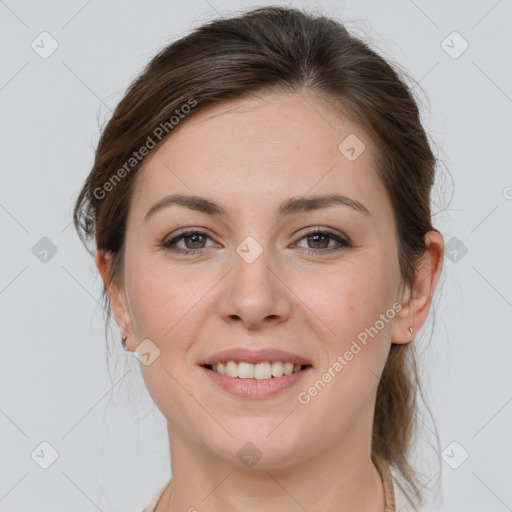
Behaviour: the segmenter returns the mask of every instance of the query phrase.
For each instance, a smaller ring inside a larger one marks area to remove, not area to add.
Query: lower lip
[[[259,380],[252,378],[248,379],[234,378],[223,375],[203,367],[201,367],[207,374],[210,379],[221,388],[231,394],[238,397],[252,399],[267,398],[275,395],[282,391],[291,387],[299,382],[313,368],[310,367],[289,375],[284,375],[280,377],[273,377],[269,379]]]

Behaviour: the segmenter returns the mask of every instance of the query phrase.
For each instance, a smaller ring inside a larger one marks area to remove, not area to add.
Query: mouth
[[[246,362],[227,361],[214,364],[205,364],[201,366],[215,373],[234,379],[241,379],[264,380],[277,379],[307,370],[313,366],[310,365],[295,364],[290,362],[274,361],[273,362],[267,361],[260,362],[255,364]]]
[[[288,351],[271,347],[250,350],[245,347],[240,347],[220,351],[198,362],[199,367],[216,387],[232,396],[245,399],[264,399],[289,391],[313,371],[313,362],[298,354]]]
[[[309,364],[303,364],[275,361],[264,361],[257,363],[226,361],[227,362],[206,363],[199,366],[215,387],[226,393],[239,399],[250,400],[267,399],[282,394],[287,390],[289,391],[313,371],[313,366]]]

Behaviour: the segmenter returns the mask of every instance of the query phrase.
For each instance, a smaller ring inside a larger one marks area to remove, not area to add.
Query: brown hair
[[[325,99],[340,113],[360,125],[372,138],[377,149],[376,169],[391,199],[395,219],[400,269],[403,281],[412,285],[419,260],[426,250],[424,235],[434,229],[431,223],[430,195],[434,180],[436,161],[421,123],[417,106],[410,89],[392,66],[365,43],[349,33],[341,22],[292,8],[268,7],[255,9],[236,17],[215,20],[197,28],[188,35],[163,48],[130,86],[103,130],[97,147],[94,164],[77,199],[74,212],[75,226],[84,245],[95,236],[96,249],[111,251],[113,255],[110,279],[122,281],[124,238],[128,211],[136,174],[144,159],[138,152],[142,147],[159,147],[177,123],[208,105],[266,91],[298,92],[304,90],[313,92]],[[372,455],[383,458],[401,475],[407,488],[400,486],[404,492],[422,501],[417,474],[409,463],[409,452],[417,425],[417,394],[420,388],[413,344],[405,345],[392,344],[378,388],[373,426]],[[109,304],[104,288],[103,299]]]

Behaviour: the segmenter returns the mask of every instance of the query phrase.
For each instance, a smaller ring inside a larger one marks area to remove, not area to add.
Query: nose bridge
[[[269,277],[270,272],[269,268],[272,264],[271,250],[268,245],[264,246],[257,242],[254,237],[248,237],[236,247],[233,264],[233,274],[234,278],[237,282],[237,289],[249,288],[245,292],[252,290],[258,291],[258,296],[262,293],[269,293],[272,283]]]
[[[226,319],[238,318],[248,326],[255,328],[262,322],[269,318],[282,320],[289,315],[289,305],[285,289],[274,274],[274,267],[279,267],[273,257],[273,252],[269,245],[270,241],[265,237],[248,236],[236,247],[233,253],[232,269],[224,290],[221,302],[220,314]]]

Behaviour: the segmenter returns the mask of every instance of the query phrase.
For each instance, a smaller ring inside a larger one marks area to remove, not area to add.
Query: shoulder
[[[385,460],[375,456],[374,459],[374,463],[378,470],[382,479],[384,489],[385,507],[385,512],[416,512],[416,510],[397,482],[389,465]]]
[[[399,486],[395,485],[395,479],[392,477],[390,469],[380,461],[377,466],[381,474],[385,488],[386,498],[386,511],[409,512],[415,512],[415,510],[408,498],[401,490]],[[170,482],[167,482],[160,490],[158,493],[144,509],[142,512],[154,512],[155,509],[158,502],[164,493]]]
[[[393,482],[395,483],[394,488],[395,508],[397,512],[415,512],[416,509],[413,506],[407,496],[403,493],[398,485],[396,485],[396,481]]]
[[[161,489],[158,493],[152,500],[144,509],[142,512],[154,512],[154,511],[159,500],[162,496],[169,484],[169,482],[167,482]]]
[[[441,512],[445,509],[439,501],[439,496],[432,494],[433,490],[431,489],[423,494],[423,503],[421,504],[415,502],[413,507],[413,504],[410,500],[403,492],[398,485],[395,485],[395,496],[396,512]]]

